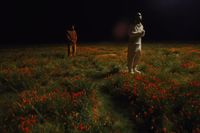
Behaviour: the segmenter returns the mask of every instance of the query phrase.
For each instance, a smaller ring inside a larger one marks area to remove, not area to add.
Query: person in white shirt
[[[144,27],[143,26],[141,22],[142,21],[142,17],[141,13],[138,12],[135,18],[134,22],[131,26],[129,36],[128,52],[127,59],[128,57],[128,62],[127,64],[129,73],[134,74],[135,72],[138,73],[142,73],[136,69],[138,68],[136,68],[140,58],[141,54],[142,37],[144,37],[145,33]]]

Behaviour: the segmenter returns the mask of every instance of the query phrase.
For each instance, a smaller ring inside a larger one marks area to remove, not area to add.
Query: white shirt
[[[143,23],[138,23],[140,24],[137,24],[133,27],[131,28],[131,32],[129,36],[130,36],[130,41],[134,43],[134,44],[138,44],[141,45],[142,41],[142,37],[145,35],[144,28],[142,24]],[[140,33],[142,33],[143,31],[143,34],[140,35]]]

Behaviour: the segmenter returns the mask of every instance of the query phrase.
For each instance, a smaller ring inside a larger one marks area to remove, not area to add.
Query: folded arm
[[[132,37],[143,37],[145,33],[145,31],[141,31],[139,32],[131,32],[130,35]]]

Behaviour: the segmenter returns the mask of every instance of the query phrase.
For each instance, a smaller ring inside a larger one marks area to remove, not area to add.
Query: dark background
[[[98,42],[105,41],[112,41],[117,39],[113,37],[113,30],[116,23],[120,22],[129,23],[137,11],[141,11],[143,15],[143,19],[146,32],[145,41],[200,41],[200,0],[79,0],[56,0],[52,1],[40,0],[29,0],[25,1],[15,0],[7,1],[1,2],[1,19],[0,32],[1,34],[0,43],[3,44],[38,43],[65,43],[65,31],[68,25],[74,24],[78,34],[79,42],[90,42],[94,41]]]

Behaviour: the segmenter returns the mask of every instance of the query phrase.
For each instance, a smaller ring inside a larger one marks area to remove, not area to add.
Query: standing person
[[[76,56],[76,52],[77,42],[77,33],[76,33],[74,25],[72,25],[68,31],[67,29],[67,36],[66,34],[68,41],[69,39],[68,48],[68,56],[71,56],[71,52],[73,56]]]
[[[128,56],[127,54],[128,60],[128,65],[127,63],[129,73],[134,74],[135,72],[140,74],[141,72],[136,69],[138,68],[136,68],[140,58],[141,54],[142,37],[144,37],[145,33],[144,27],[143,26],[141,22],[142,21],[142,17],[141,13],[138,12],[135,18],[134,22],[131,26],[130,32],[129,35],[129,41],[130,41],[128,45]]]

